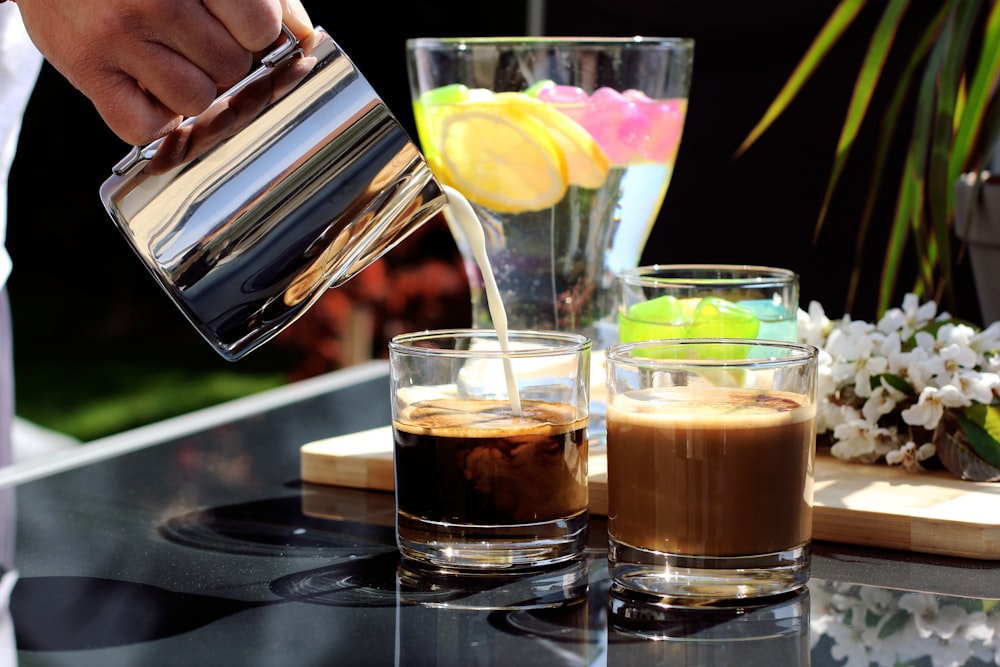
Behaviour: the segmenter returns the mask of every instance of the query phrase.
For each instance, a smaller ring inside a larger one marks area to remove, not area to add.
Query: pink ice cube
[[[686,106],[684,99],[657,100],[650,98],[640,91],[630,90],[623,94],[639,107],[648,120],[648,135],[639,147],[641,154],[656,162],[673,163],[681,137],[685,118]]]
[[[590,97],[589,104],[579,110],[578,122],[588,130],[605,152],[611,163],[620,165],[627,164],[635,154],[635,150],[631,143],[635,134],[642,131],[641,125],[645,121],[636,114],[634,106],[621,94],[611,88],[603,87],[596,90]]]
[[[600,87],[590,95],[577,86],[553,85],[541,88],[538,93],[539,100],[556,105],[561,111],[575,120],[593,136],[613,164],[624,165],[641,156],[657,162],[672,162],[676,154],[684,119],[683,100],[654,100],[638,90],[629,90],[621,93],[609,87]]]
[[[561,85],[546,85],[538,91],[537,98],[542,101],[552,104],[565,105],[570,105],[583,104],[587,102],[589,97],[583,89],[575,86]]]

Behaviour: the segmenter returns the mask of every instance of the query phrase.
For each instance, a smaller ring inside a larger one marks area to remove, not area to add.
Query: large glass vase
[[[487,251],[512,328],[570,331],[590,336],[597,351],[616,341],[613,308],[615,276],[622,269],[637,266],[670,182],[687,110],[694,42],[683,38],[510,38],[419,38],[407,42],[407,59],[415,116],[422,149],[438,180],[462,193],[471,202],[486,231]],[[452,229],[464,258],[472,295],[473,326],[492,327],[481,274],[463,234]]]

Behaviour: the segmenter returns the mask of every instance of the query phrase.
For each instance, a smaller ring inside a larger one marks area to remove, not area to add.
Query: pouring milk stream
[[[485,236],[480,222],[468,200],[459,192],[450,186],[442,185],[450,204],[443,209],[443,214],[455,225],[462,230],[472,250],[483,277],[486,297],[500,347],[503,352],[509,352],[509,343],[506,312],[495,279],[486,250]],[[506,356],[502,360],[512,413],[515,417],[521,415],[521,405],[510,358]]]

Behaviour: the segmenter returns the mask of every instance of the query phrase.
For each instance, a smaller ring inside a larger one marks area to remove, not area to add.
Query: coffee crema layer
[[[609,530],[613,539],[631,546],[664,553],[712,557],[774,553],[802,545],[811,538],[815,439],[815,407],[794,393],[728,388],[669,387],[619,394],[607,407],[608,437]]]

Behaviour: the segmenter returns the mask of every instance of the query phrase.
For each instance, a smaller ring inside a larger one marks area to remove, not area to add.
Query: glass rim
[[[797,284],[799,277],[798,273],[789,269],[762,265],[742,264],[653,264],[623,269],[618,274],[617,279],[624,284],[651,286],[662,285],[699,287],[724,281],[727,285],[750,284],[758,285],[775,284]],[[711,272],[721,273],[730,275],[711,275]],[[705,271],[705,276],[694,275]]]
[[[691,37],[669,37],[638,35],[631,36],[497,36],[457,37],[419,37],[406,39],[407,49],[442,47],[451,48],[469,46],[534,46],[546,44],[569,46],[588,46],[665,47],[673,49],[693,49],[696,40]]]
[[[487,358],[525,358],[563,354],[575,354],[592,348],[592,340],[588,337],[578,333],[550,330],[510,329],[507,333],[511,342],[549,341],[555,345],[541,346],[521,347],[504,351],[500,349],[462,349],[427,347],[416,344],[422,341],[430,341],[448,339],[484,339],[498,341],[499,335],[496,329],[480,328],[451,328],[408,332],[393,336],[388,343],[389,350],[413,355]]]
[[[819,357],[819,349],[813,344],[769,339],[739,338],[665,338],[634,341],[612,345],[605,351],[605,361],[611,363],[650,367],[752,367],[762,368],[808,362]],[[777,357],[769,356],[758,356],[734,358],[642,357],[631,355],[635,350],[648,349],[660,349],[687,346],[741,346],[751,348],[781,349],[791,352],[786,356]]]

